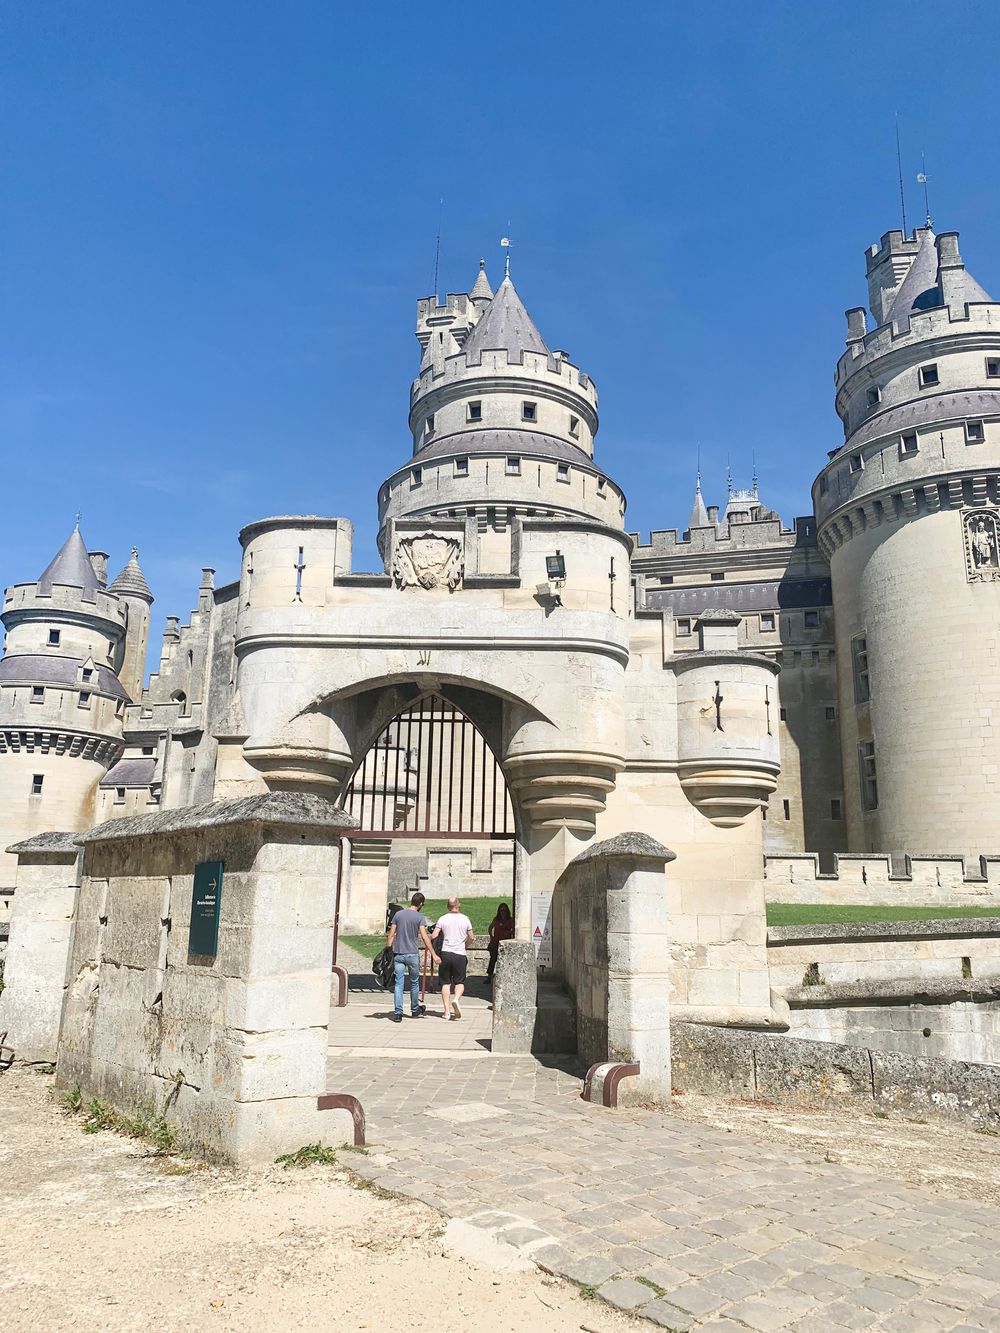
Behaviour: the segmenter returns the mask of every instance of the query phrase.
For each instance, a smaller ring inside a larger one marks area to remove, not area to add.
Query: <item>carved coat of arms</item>
[[[456,536],[446,536],[429,531],[415,535],[402,537],[397,541],[392,562],[392,576],[398,587],[418,586],[427,589],[446,586],[453,591],[461,581],[464,570],[464,553],[462,541]]]

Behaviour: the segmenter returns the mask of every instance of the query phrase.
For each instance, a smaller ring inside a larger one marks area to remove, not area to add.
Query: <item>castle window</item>
[[[858,473],[864,469],[864,463],[863,456],[860,452],[850,456],[849,465],[851,473]]]
[[[91,705],[91,693],[88,691],[80,691],[78,698],[78,708],[89,709]]]
[[[143,756],[152,756],[154,753],[154,746],[143,746],[141,752]]]
[[[565,463],[557,463],[557,481],[568,483],[570,480],[570,471],[569,464]]]
[[[537,419],[537,404],[532,401],[523,401],[521,415],[523,421],[535,422]]]
[[[725,581],[725,571],[712,571],[710,575],[710,580],[715,582]]]
[[[425,421],[425,426],[424,433],[426,439],[433,435],[435,427],[435,419],[433,414],[429,414]]]
[[[467,409],[467,420],[470,422],[480,422],[482,419],[482,404],[480,400],[468,402]]]
[[[842,800],[838,798],[832,798],[830,804],[831,811],[830,816],[832,820],[839,821],[843,819],[842,804]]]
[[[916,431],[910,431],[901,433],[900,440],[900,456],[909,456],[918,453],[918,440]]]
[[[48,646],[60,646],[61,631],[56,629],[50,629],[48,632]]]
[[[602,477],[597,478],[597,494],[599,498],[606,498],[606,479]]]
[[[878,807],[878,792],[874,741],[864,740],[858,743],[859,768],[862,808],[866,811],[875,811]]]
[[[506,460],[506,465],[505,470],[507,475],[516,476],[521,474],[521,461],[519,457],[513,457],[509,456]]]
[[[870,699],[870,684],[867,642],[866,636],[860,635],[852,638],[852,656],[855,703],[860,704],[867,703]]]
[[[836,710],[835,706],[825,706],[825,720],[830,721],[836,720]]]
[[[986,376],[993,378],[1000,378],[1000,358],[994,357],[990,357],[986,359]]]
[[[44,777],[44,775],[38,774],[33,774],[31,782],[31,795],[41,795]]]
[[[984,423],[980,420],[967,420],[965,424],[965,438],[967,444],[984,442],[985,436]]]
[[[825,495],[828,491],[828,479],[825,474],[820,477],[819,484],[819,491],[820,495]]]
[[[789,821],[791,816],[790,801],[788,798],[784,798],[782,802],[783,814],[784,821]]]
[[[469,457],[455,458],[454,469],[456,476],[469,476]]]
[[[804,627],[807,629],[814,629],[820,627],[820,615],[818,611],[804,611]]]
[[[921,388],[937,386],[940,383],[939,378],[938,367],[936,363],[931,363],[919,368],[919,384]]]
[[[869,387],[866,395],[868,407],[873,407],[879,403],[881,399],[881,389],[877,386]]]
[[[569,432],[572,436],[577,437],[579,436],[579,417],[571,415],[569,419]]]
[[[93,673],[93,668],[81,668],[81,678],[83,682],[88,682],[92,679]]]
[[[691,626],[691,620],[688,618],[681,618],[676,621],[676,632],[678,636],[688,636],[692,633]]]
[[[114,804],[123,804],[126,796],[126,789],[123,787],[116,787],[115,791]]]
[[[41,686],[33,686],[31,690],[31,703],[44,703],[45,689]]]
[[[414,467],[411,472],[410,482],[411,488],[419,487],[422,483],[422,468],[418,467]]]
[[[760,628],[761,632],[774,632],[775,628],[775,615],[772,613],[760,613]]]
[[[674,580],[672,575],[666,575],[664,576],[660,576],[659,581],[661,585],[668,585],[672,584]]]
[[[779,713],[779,717],[780,721],[787,721],[787,707],[780,707]]]

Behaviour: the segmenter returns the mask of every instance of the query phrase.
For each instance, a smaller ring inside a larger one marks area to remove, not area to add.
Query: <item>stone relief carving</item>
[[[445,536],[429,530],[416,535],[402,537],[397,541],[392,563],[392,577],[398,587],[418,586],[427,589],[447,586],[452,592],[460,584],[464,570],[464,553],[462,540],[456,536]]]
[[[1000,581],[1000,523],[997,512],[991,509],[979,509],[966,514],[963,521],[965,540],[967,575],[969,582]]]

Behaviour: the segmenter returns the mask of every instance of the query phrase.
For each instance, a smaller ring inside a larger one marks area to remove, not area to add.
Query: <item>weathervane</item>
[[[925,208],[925,225],[929,230],[932,226],[932,220],[929,209],[928,186],[929,177],[926,172],[925,167],[925,158],[923,152],[921,155],[922,168],[916,177],[917,182],[923,185],[924,190]]]
[[[509,280],[510,274],[510,250],[512,246],[512,241],[510,235],[510,221],[508,221],[508,234],[500,238],[500,246],[505,249],[506,253],[505,260],[505,278]]]

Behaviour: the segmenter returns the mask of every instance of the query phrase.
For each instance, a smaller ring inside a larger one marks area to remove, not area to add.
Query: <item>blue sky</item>
[[[135,541],[156,599],[154,624],[193,605],[201,564],[216,565],[221,582],[239,572],[239,526],[268,512],[346,514],[356,523],[355,568],[373,568],[376,486],[408,455],[407,391],[416,367],[415,300],[430,291],[440,198],[445,198],[440,290],[468,290],[483,254],[495,282],[503,269],[497,242],[511,220],[514,280],[544,336],[594,376],[601,396],[600,461],[629,494],[629,530],[685,525],[699,443],[708,503],[723,498],[727,457],[738,482],[748,480],[754,453],[763,494],[787,521],[809,509],[809,482],[840,434],[832,400],[832,368],[843,345],[845,308],[865,300],[863,249],[899,221],[892,115],[900,112],[910,224],[923,220],[915,174],[926,151],[936,227],[961,230],[964,259],[987,289],[999,295],[1000,143],[991,114],[1000,30],[997,4],[864,3],[655,4],[349,5],[328,0],[3,1],[0,11],[0,282],[0,438],[5,502],[0,530],[0,578],[5,584],[37,577],[81,510],[87,543],[110,551],[114,573]]]

